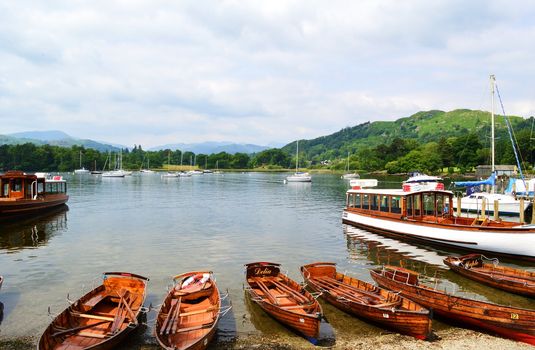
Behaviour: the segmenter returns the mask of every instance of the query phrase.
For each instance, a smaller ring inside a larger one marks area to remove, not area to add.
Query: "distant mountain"
[[[96,141],[88,139],[81,139],[75,138],[61,131],[53,130],[49,131],[34,131],[22,132],[5,135],[0,135],[0,144],[15,144],[32,143],[38,145],[43,145],[47,144],[56,146],[67,147],[71,147],[75,145],[81,146],[105,152],[110,151],[117,151],[121,148],[127,148],[124,146],[119,146]]]
[[[221,152],[225,152],[230,154],[241,153],[251,154],[260,152],[269,148],[268,146],[262,146],[251,144],[239,144],[228,142],[205,142],[201,143],[194,143],[188,144],[182,143],[172,144],[168,144],[151,148],[148,150],[155,151],[168,149],[173,150],[189,151],[197,154],[216,154]]]
[[[66,139],[74,139],[71,136],[61,131],[55,130],[49,131],[33,131],[23,132],[8,134],[7,136],[18,138],[31,139],[43,141],[58,141]]]

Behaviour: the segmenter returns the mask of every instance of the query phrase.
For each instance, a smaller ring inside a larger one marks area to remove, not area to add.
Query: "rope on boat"
[[[492,261],[493,265],[496,266],[499,264],[499,259],[495,257],[496,258],[489,258],[483,255],[481,255],[482,258],[489,261]]]

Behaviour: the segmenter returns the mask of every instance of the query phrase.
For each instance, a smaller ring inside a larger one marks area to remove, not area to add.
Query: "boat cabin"
[[[452,203],[453,192],[440,190],[424,191],[385,190],[377,189],[352,189],[347,191],[346,198],[346,210],[353,211],[359,213],[400,219],[437,222],[438,217],[439,219],[453,218]]]
[[[28,175],[21,171],[8,171],[0,176],[0,201],[34,200],[47,194],[62,193],[66,193],[67,189],[66,181],[60,176],[56,176],[49,179],[45,177],[39,177],[35,175]]]

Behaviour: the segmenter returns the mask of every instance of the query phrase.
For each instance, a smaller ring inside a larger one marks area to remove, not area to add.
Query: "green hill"
[[[300,140],[299,147],[308,159],[329,159],[345,157],[347,152],[355,153],[362,149],[390,143],[396,139],[413,140],[421,144],[433,141],[438,142],[441,138],[458,137],[465,136],[472,133],[478,135],[480,140],[484,144],[488,144],[490,135],[491,113],[477,110],[460,109],[447,112],[436,110],[418,112],[411,116],[392,121],[382,121],[368,122],[352,127],[345,128],[335,133],[310,140]],[[531,126],[531,121],[515,116],[508,116],[515,131],[519,131]],[[505,121],[502,116],[496,116],[496,136],[508,139]],[[295,141],[281,148],[287,153],[291,155],[295,152]]]

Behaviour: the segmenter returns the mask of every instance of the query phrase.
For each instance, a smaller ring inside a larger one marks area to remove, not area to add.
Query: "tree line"
[[[101,152],[93,149],[80,146],[65,147],[46,145],[38,146],[31,143],[26,143],[15,145],[0,145],[0,171],[15,170],[52,172],[68,172],[81,167],[92,170],[103,170],[114,169],[119,160],[119,154],[122,161],[122,168],[134,170],[144,168],[164,168],[168,165],[191,165],[203,169],[212,169],[216,167],[223,169],[247,169],[251,161],[251,157],[244,153],[231,154],[224,152],[208,155],[176,150],[144,151],[141,146],[135,145],[133,149],[123,149],[116,152]],[[80,153],[82,161],[80,165]]]
[[[372,147],[361,147],[357,150],[351,149],[349,144],[341,149],[330,149],[312,156],[306,151],[299,152],[299,168],[342,170],[347,167],[347,153],[350,152],[348,169],[367,172],[385,170],[389,173],[403,173],[414,171],[433,173],[442,172],[445,168],[450,172],[457,171],[461,173],[469,172],[478,164],[490,164],[490,150],[487,142],[478,135],[472,133],[455,137],[442,137],[438,141],[420,142],[415,139],[396,138],[389,142]],[[132,170],[144,168],[163,168],[167,165],[193,165],[203,169],[252,169],[256,168],[277,169],[290,169],[295,167],[295,154],[289,154],[281,149],[270,149],[251,155],[243,153],[230,154],[225,152],[209,155],[177,150],[144,151],[141,146],[135,145],[133,149],[121,149],[123,168]],[[91,170],[105,170],[114,168],[118,153],[107,153],[80,146],[65,147],[46,145],[39,146],[29,143],[15,145],[0,145],[0,171],[13,170],[59,172],[73,171],[81,166]],[[531,130],[524,129],[515,135],[519,151],[523,169],[530,169],[535,160],[535,149],[532,145]],[[505,134],[499,134],[496,143],[496,164],[516,164],[509,136]],[[82,163],[80,166],[80,152],[82,156]]]

